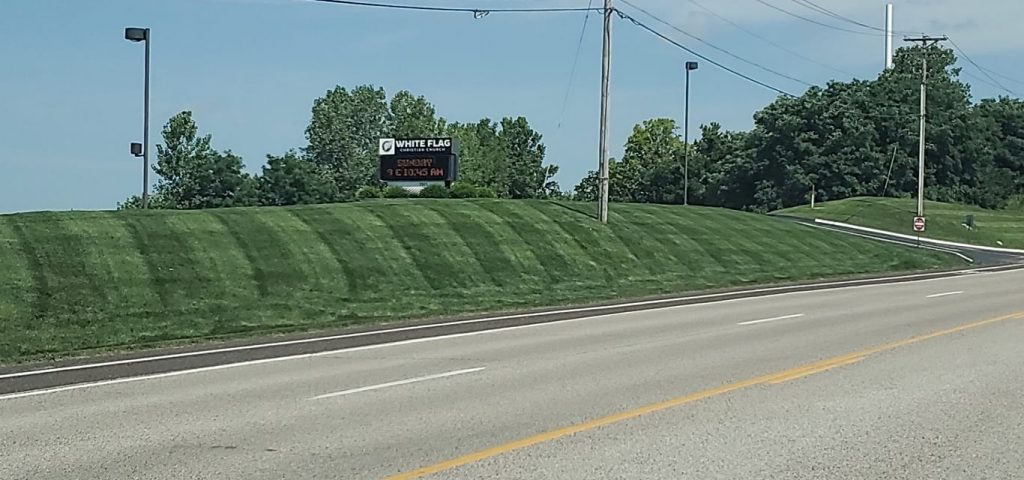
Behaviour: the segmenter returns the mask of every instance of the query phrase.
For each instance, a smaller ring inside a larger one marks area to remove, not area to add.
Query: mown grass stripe
[[[12,223],[27,258],[35,280],[36,295],[35,318],[55,322],[57,316],[75,323],[87,321],[84,317],[80,317],[75,314],[92,309],[96,299],[105,297],[103,290],[106,286],[99,283],[92,276],[85,259],[85,240],[68,231],[62,221],[65,217],[56,213],[40,213],[13,219]]]
[[[500,202],[502,200],[480,199],[466,201],[466,205],[458,207],[457,211],[469,221],[473,221],[492,233],[499,248],[520,273],[522,281],[528,284],[534,280],[540,280],[546,276],[545,269],[531,248],[526,247],[527,243],[517,230],[513,229],[503,219],[484,207],[486,203]]]
[[[496,286],[502,286],[518,284],[524,273],[520,266],[513,261],[513,257],[507,254],[501,242],[493,231],[471,214],[472,210],[467,210],[464,205],[454,204],[450,202],[446,204],[432,204],[427,206],[432,212],[442,218],[450,229],[455,233],[471,252],[480,269],[488,275],[490,283]]]
[[[673,211],[673,207],[654,205],[638,205],[635,212],[631,212],[631,219],[633,214],[652,218],[679,246],[677,253],[680,260],[692,265],[696,259],[700,260],[711,259],[713,262],[707,262],[703,267],[705,271],[722,271],[723,267],[718,263],[715,249],[710,248],[714,244],[699,241],[700,232],[696,230],[694,226],[707,221],[701,217],[702,210],[692,210],[686,217]]]
[[[353,287],[348,283],[353,276],[336,259],[328,245],[305,223],[292,214],[295,209],[275,209],[261,212],[260,219],[274,234],[281,244],[266,244],[264,254],[273,255],[279,249],[286,249],[290,264],[282,266],[282,270],[289,272],[278,281],[285,287],[306,295],[322,297],[321,301],[349,300],[354,298]],[[238,215],[243,219],[252,216]]]
[[[366,208],[389,228],[394,236],[414,263],[421,275],[434,290],[439,290],[449,286],[460,288],[489,285],[489,277],[478,261],[469,261],[473,256],[471,249],[456,235],[451,232],[443,218],[420,202],[402,205],[379,203]],[[423,201],[426,205],[432,202]]]
[[[704,251],[706,258],[714,262],[715,267],[711,271],[716,271],[720,274],[734,274],[737,270],[742,268],[742,261],[733,255],[732,251],[728,247],[728,239],[721,236],[721,232],[712,232],[709,228],[718,227],[716,222],[713,226],[707,222],[693,222],[681,223],[677,217],[665,223],[674,229],[681,235],[700,245],[708,246]]]
[[[166,311],[184,313],[192,310],[197,300],[191,287],[191,282],[202,274],[193,258],[184,237],[171,227],[168,222],[173,216],[167,212],[142,212],[126,211],[118,212],[119,218],[133,240],[135,247],[146,264],[152,288],[159,297]]]
[[[82,241],[83,259],[92,278],[100,285],[121,285],[115,289],[103,288],[105,302],[126,316],[143,315],[162,309],[162,301],[156,290],[146,261],[138,250],[132,234],[118,217],[116,213],[108,212],[98,212],[83,215],[82,221],[72,221],[64,222],[66,229]]]
[[[341,210],[327,206],[321,206],[291,209],[290,213],[307,225],[333,253],[335,260],[344,268],[353,297],[372,298],[389,298],[397,292],[411,293],[433,291],[421,275],[403,247],[379,218],[367,209],[365,204],[360,204]]]
[[[254,282],[261,300],[276,295],[286,295],[289,293],[280,289],[288,287],[297,278],[296,261],[287,248],[282,248],[285,244],[278,234],[265,223],[266,216],[254,217],[223,209],[213,211],[209,213],[220,222],[238,245],[240,250],[251,267]]]
[[[182,238],[194,267],[190,268],[195,277],[190,282],[186,277],[181,285],[189,287],[193,298],[203,302],[233,304],[246,301],[259,301],[258,288],[253,280],[253,269],[238,243],[228,230],[214,215],[213,211],[196,211],[181,215],[170,216],[168,224],[172,234]]]
[[[614,235],[611,234],[608,227],[601,224],[582,212],[549,202],[523,201],[523,205],[548,219],[569,238],[574,242],[593,265],[608,265],[603,270],[607,278],[615,278],[614,268],[638,265],[638,260],[627,250],[615,247]]]
[[[0,342],[5,342],[15,330],[28,327],[28,323],[34,316],[35,307],[40,288],[36,285],[37,281],[45,282],[44,278],[34,278],[33,272],[37,270],[31,266],[34,259],[26,250],[23,240],[25,236],[17,231],[17,227],[11,224],[12,217],[0,217]],[[45,290],[45,283],[41,287]]]
[[[375,274],[385,278],[385,268],[389,265],[385,262],[377,262],[372,257],[356,255],[354,251],[368,251],[371,239],[355,229],[347,222],[338,221],[326,208],[317,209],[289,209],[288,213],[305,226],[307,230],[316,236],[320,246],[330,252],[333,262],[340,267],[351,295],[357,296],[370,290]],[[344,239],[344,244],[339,239]]]
[[[517,207],[514,203],[506,201],[496,201],[480,204],[485,209],[504,220],[507,226],[519,232],[520,236],[543,266],[551,282],[578,282],[599,273],[604,277],[603,273],[596,263],[587,259],[574,241],[552,221],[538,212]]]
[[[757,248],[747,240],[753,235],[757,235],[756,230],[751,224],[752,218],[737,216],[736,217],[723,219],[723,223],[720,227],[721,240],[726,242],[733,254],[739,259],[740,263],[749,272],[753,266],[761,266],[772,268],[778,265],[775,257],[768,254],[765,248]]]
[[[707,269],[709,263],[704,260],[699,253],[708,254],[701,246],[672,226],[674,218],[652,212],[648,209],[637,208],[630,216],[632,223],[628,225],[636,237],[652,244],[648,247],[656,257],[657,264],[650,267],[656,273],[664,272],[667,266],[670,272],[691,276],[698,276]],[[664,248],[669,244],[673,248]],[[624,218],[619,221],[626,222]],[[664,261],[667,256],[668,262]]]
[[[609,212],[610,233],[622,246],[621,248],[635,261],[640,270],[633,273],[638,277],[669,274],[682,268],[676,262],[676,258],[669,253],[672,249],[666,249],[666,242],[670,245],[675,245],[675,239],[664,231],[658,223],[645,221],[645,217],[634,217],[627,220],[617,211]],[[668,256],[670,261],[665,262]]]

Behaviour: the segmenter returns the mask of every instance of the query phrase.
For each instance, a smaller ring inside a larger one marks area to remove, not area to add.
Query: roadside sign
[[[459,159],[459,144],[456,138],[379,138],[379,180],[386,182],[451,182],[457,180]]]
[[[913,230],[918,233],[925,232],[926,228],[926,221],[925,217],[915,217],[913,223]]]

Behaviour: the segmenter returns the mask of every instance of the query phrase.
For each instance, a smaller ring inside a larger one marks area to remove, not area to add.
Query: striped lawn
[[[33,213],[0,216],[0,360],[7,362],[65,355],[98,349],[123,349],[205,339],[285,331],[309,330],[450,314],[504,310],[735,286],[901,270],[925,270],[955,265],[953,258],[821,231],[757,215],[720,209],[613,204],[607,227],[593,220],[594,205],[568,202],[416,199],[370,201],[351,204],[274,208],[246,208],[180,212],[156,211]]]
[[[1024,210],[1016,209],[1000,210],[988,210],[970,206],[933,202],[926,202],[925,207],[927,226],[924,237],[980,245],[1024,249]],[[916,199],[905,199],[861,197],[818,204],[813,211],[807,206],[786,209],[776,213],[843,222],[907,234],[913,234],[912,223],[917,211]],[[969,229],[963,225],[967,215],[974,215],[975,229]]]

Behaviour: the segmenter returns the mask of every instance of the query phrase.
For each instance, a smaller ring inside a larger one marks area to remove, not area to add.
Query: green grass
[[[923,237],[980,245],[1024,249],[1024,209],[988,210],[970,206],[933,202],[925,202],[927,229]],[[917,210],[916,199],[904,199],[859,197],[818,204],[813,211],[807,206],[782,210],[775,213],[843,222],[912,235],[912,222]],[[963,226],[965,215],[974,215],[975,229],[968,229]]]
[[[33,213],[0,216],[0,362],[63,356],[87,351],[133,348],[200,339],[325,328],[463,313],[506,310],[757,284],[896,271],[936,269],[958,265],[952,257],[817,230],[758,215],[720,209],[614,204],[607,227],[592,219],[593,205],[567,202],[421,199],[368,201],[354,204],[279,208],[251,208],[179,212],[152,211]]]

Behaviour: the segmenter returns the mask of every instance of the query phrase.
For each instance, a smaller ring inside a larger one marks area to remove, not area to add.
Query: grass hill
[[[925,201],[925,214],[927,221],[927,230],[923,237],[980,245],[1024,249],[1024,209],[990,210],[969,206]],[[917,211],[916,199],[906,199],[859,197],[818,204],[813,211],[808,205],[782,210],[775,213],[836,221],[912,235],[912,221]],[[973,215],[975,224],[972,230],[963,225],[967,215]]]
[[[373,201],[339,205],[187,211],[45,212],[0,216],[0,362],[100,349],[110,349],[188,339],[332,327],[458,313],[501,310],[742,285],[899,270],[934,269],[958,264],[952,257],[822,231],[758,215],[711,208],[613,204],[607,227],[592,219],[593,205],[568,202],[418,199]]]

